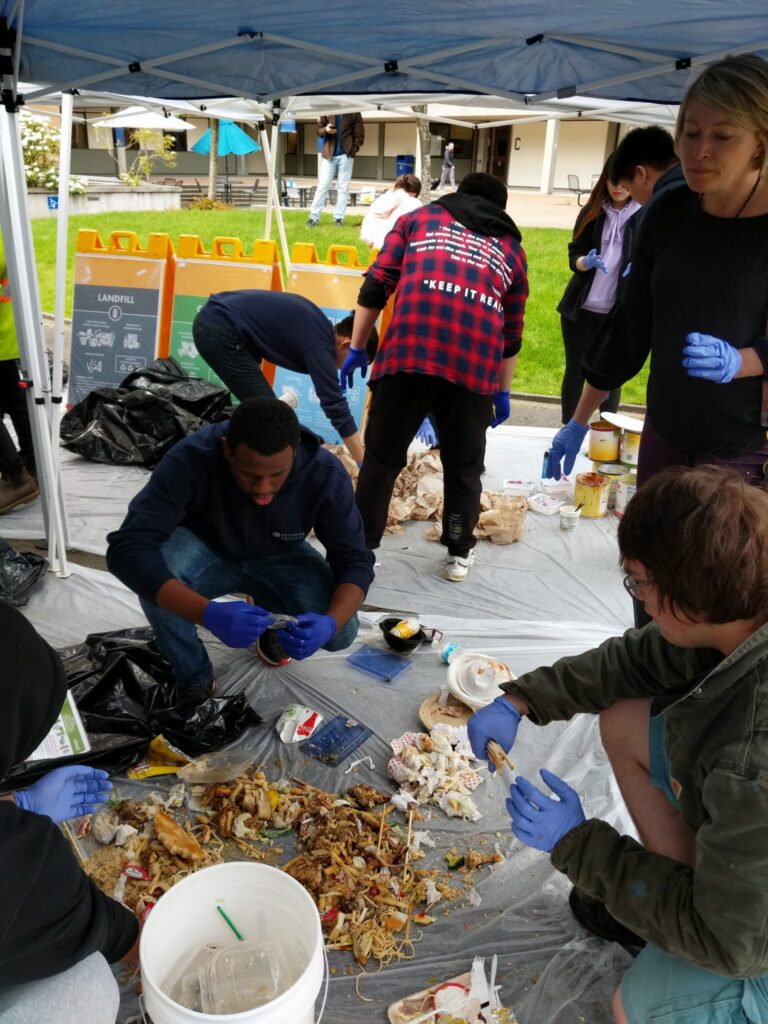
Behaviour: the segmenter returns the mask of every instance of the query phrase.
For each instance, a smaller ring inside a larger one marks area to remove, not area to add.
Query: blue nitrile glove
[[[354,370],[359,369],[361,374],[361,378],[365,378],[367,374],[368,363],[366,349],[358,350],[350,348],[349,352],[339,372],[339,380],[342,391],[353,387]]]
[[[426,417],[419,427],[416,433],[416,438],[426,445],[432,447],[436,445],[437,441],[435,432],[429,417]]]
[[[508,391],[500,391],[493,395],[493,410],[494,414],[490,425],[493,429],[508,419],[510,414],[510,396]]]
[[[72,765],[52,770],[29,788],[14,793],[16,805],[25,810],[50,817],[56,823],[91,813],[97,810],[98,805],[107,802],[112,786],[107,771],[83,765]]]
[[[742,364],[741,352],[727,342],[712,336],[698,333],[691,333],[686,336],[688,344],[683,350],[684,355],[683,364],[689,375],[722,384],[731,382],[739,371]]]
[[[546,474],[548,478],[561,479],[561,459],[563,460],[562,471],[566,476],[570,474],[574,466],[576,457],[589,430],[588,426],[578,423],[575,419],[571,419],[568,423],[559,430],[555,436],[551,445]]]
[[[297,624],[291,623],[284,629],[278,631],[277,636],[286,654],[296,660],[302,660],[311,656],[332,639],[337,631],[337,625],[334,619],[329,615],[313,613],[307,613],[297,616]]]
[[[593,269],[598,269],[607,274],[607,269],[601,256],[594,247],[586,256],[582,257],[583,265],[586,270]]]
[[[203,625],[227,646],[234,648],[244,648],[252,646],[269,626],[274,619],[271,613],[259,607],[243,601],[221,602],[210,601],[204,612]]]
[[[540,776],[559,799],[554,799],[544,794],[524,778],[519,776],[510,788],[510,796],[505,803],[512,820],[512,833],[527,845],[544,852],[550,852],[565,835],[586,820],[578,794],[559,777],[545,769],[541,769]]]
[[[522,715],[514,705],[505,697],[500,696],[488,705],[473,714],[467,724],[468,737],[475,757],[479,760],[488,760],[487,745],[490,740],[494,740],[508,753],[515,741]],[[489,772],[494,773],[493,764],[489,762]]]

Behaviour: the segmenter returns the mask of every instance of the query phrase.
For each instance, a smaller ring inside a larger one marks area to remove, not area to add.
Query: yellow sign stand
[[[193,342],[192,325],[196,315],[211,294],[217,292],[256,289],[283,291],[283,282],[276,243],[270,240],[256,240],[250,253],[245,253],[241,239],[220,236],[214,239],[210,252],[206,251],[200,238],[195,235],[180,235],[178,242],[170,340],[170,354],[188,374],[221,384],[220,379],[198,354]]]
[[[117,385],[128,373],[142,369],[159,356],[167,356],[175,264],[173,246],[169,235],[162,233],[150,233],[146,248],[142,247],[136,234],[130,231],[112,232],[105,246],[97,231],[83,229],[78,232],[76,245],[69,386],[69,401],[74,404],[96,388]]]

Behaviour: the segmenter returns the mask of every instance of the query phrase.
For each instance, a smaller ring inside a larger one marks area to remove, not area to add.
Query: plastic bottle
[[[438,656],[440,661],[445,664],[449,664],[462,653],[462,649],[457,642],[451,641],[443,643],[442,639],[437,647]]]

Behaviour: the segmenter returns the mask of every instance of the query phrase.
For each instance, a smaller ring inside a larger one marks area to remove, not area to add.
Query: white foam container
[[[288,1024],[314,1024],[315,1005],[323,980],[325,957],[319,914],[308,892],[291,876],[273,867],[256,863],[234,862],[203,869],[184,878],[167,892],[148,915],[141,935],[140,958],[144,1004],[153,1024]],[[232,942],[232,934],[216,908],[222,906],[244,937],[270,939],[282,942],[296,959],[297,980],[291,987],[270,1002],[254,1009],[232,1014],[205,1014],[183,1007],[168,996],[179,974],[196,953],[207,944],[223,945]]]

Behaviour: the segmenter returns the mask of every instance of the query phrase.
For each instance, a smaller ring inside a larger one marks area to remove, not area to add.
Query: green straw
[[[244,941],[244,937],[238,930],[232,921],[224,910],[222,906],[217,905],[217,910],[239,941]]]

